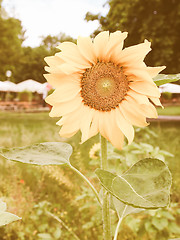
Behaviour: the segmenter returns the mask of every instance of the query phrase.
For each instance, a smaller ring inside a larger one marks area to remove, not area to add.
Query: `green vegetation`
[[[22,47],[21,47],[23,40],[23,34],[21,22],[17,19],[11,18],[2,18],[1,15],[1,10],[0,12],[0,30],[1,34],[0,41],[0,55],[2,56],[0,59],[0,67],[1,65],[0,72],[0,79],[2,80],[6,80],[5,74],[7,70],[11,70],[14,74],[15,68],[18,67],[19,61],[22,55]],[[0,11],[1,9],[1,1],[0,3]]]
[[[180,106],[166,106],[164,109],[160,108],[157,109],[159,115],[169,115],[176,116],[180,116]]]
[[[81,179],[65,166],[51,166],[37,167],[13,162],[0,158],[0,197],[3,197],[3,201],[7,203],[8,211],[22,217],[22,220],[10,224],[0,229],[0,239],[9,240],[23,240],[62,239],[66,240],[73,239],[71,233],[67,231],[65,227],[54,219],[48,212],[52,213],[60,218],[64,224],[72,229],[80,239],[95,239],[100,240],[102,235],[102,226],[99,206],[91,191]],[[179,175],[180,167],[179,163],[180,155],[179,149],[180,139],[180,130],[179,123],[151,123],[149,127],[142,129],[136,128],[135,141],[129,146],[125,146],[123,151],[119,152],[109,145],[109,163],[112,170],[115,168],[124,171],[134,162],[144,157],[155,157],[167,161],[173,176],[173,183],[171,193],[171,198],[172,204],[167,208],[156,211],[146,211],[126,217],[122,224],[121,230],[121,240],[136,240],[137,235],[146,240],[154,240],[174,238],[180,236],[179,217],[180,192],[179,189],[180,180]],[[26,146],[35,143],[50,141],[65,141],[65,139],[61,139],[58,134],[59,128],[55,124],[58,119],[53,119],[49,118],[48,113],[16,113],[0,112],[0,120],[1,124],[0,133],[0,146],[12,147],[15,146]],[[94,137],[82,145],[79,144],[80,140],[80,135],[79,133],[67,141],[73,146],[74,153],[71,158],[71,163],[87,176],[96,187],[100,189],[98,181],[94,171],[99,165],[99,150],[91,151],[91,158],[89,152],[93,145],[99,141],[98,136]],[[112,223],[118,223],[115,214],[112,219]]]

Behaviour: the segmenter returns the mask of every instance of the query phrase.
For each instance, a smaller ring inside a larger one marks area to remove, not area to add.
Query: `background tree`
[[[42,41],[40,46],[32,48],[33,47],[22,47],[22,51],[23,51],[20,61],[19,66],[16,70],[15,75],[16,82],[20,82],[27,79],[33,79],[37,81],[42,83],[46,81],[43,75],[45,72],[44,68],[46,64],[44,60],[45,57],[48,56],[54,55],[55,53],[61,51],[56,48],[61,42],[66,41],[70,41],[75,42],[75,39],[74,39],[67,35],[63,33],[58,34],[60,35],[54,36],[49,35],[45,37],[42,37]]]
[[[6,18],[2,17],[2,14],[0,14],[0,63],[0,80],[5,80],[6,76],[5,74],[7,70],[11,70],[13,74],[12,76],[12,80],[14,80],[14,74],[15,70],[18,66],[19,60],[21,58],[22,50],[21,46],[24,39],[24,33],[22,29],[21,23],[18,19],[12,18]],[[2,9],[0,6],[0,13],[2,13]]]
[[[46,56],[51,55],[49,51],[43,46],[38,46],[40,47],[33,47],[35,48],[29,47],[22,47],[22,53],[21,58],[19,61],[19,65],[20,66],[16,67],[16,70],[14,74],[14,79],[15,77],[16,82],[20,82],[28,79],[32,79],[34,80],[42,83],[45,82],[43,75],[45,72],[44,68],[45,64],[44,59]]]
[[[42,41],[41,45],[42,45],[48,50],[52,52],[53,55],[57,51],[56,47],[62,42],[66,41],[70,41],[75,43],[77,41],[71,37],[72,36],[66,35],[67,34],[60,32],[57,36],[53,36],[49,35],[45,37],[42,37]]]
[[[111,32],[118,30],[125,31],[129,31],[129,36],[125,42],[125,46],[128,46],[139,43],[147,39],[152,42],[153,51],[149,53],[146,59],[146,63],[153,66],[162,65],[166,65],[167,67],[164,73],[175,73],[179,72],[180,60],[180,32],[179,34],[180,26],[180,1],[178,0],[110,0],[106,3],[109,4],[109,10],[108,15],[104,17],[99,14],[95,15],[91,13],[87,13],[85,18],[87,21],[94,20],[98,20],[100,25],[98,29],[92,34],[95,35],[100,31],[104,30],[108,30]]]

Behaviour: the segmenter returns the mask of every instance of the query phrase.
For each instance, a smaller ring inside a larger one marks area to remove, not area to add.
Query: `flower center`
[[[82,77],[81,82],[81,95],[83,99],[83,103],[88,106],[97,110],[104,111],[111,111],[111,109],[115,109],[123,99],[129,89],[128,81],[123,71],[122,67],[116,65],[110,62],[106,63],[100,62],[85,71]]]

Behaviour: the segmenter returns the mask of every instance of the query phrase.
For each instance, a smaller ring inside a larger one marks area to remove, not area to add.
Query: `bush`
[[[9,101],[13,100],[13,94],[9,92],[8,91],[5,95],[5,101]]]
[[[19,101],[26,101],[31,102],[33,98],[33,93],[29,91],[22,91],[24,92],[20,92],[19,91],[18,96]]]
[[[172,99],[172,95],[174,95],[170,92],[163,92],[162,94],[163,98],[168,100]]]

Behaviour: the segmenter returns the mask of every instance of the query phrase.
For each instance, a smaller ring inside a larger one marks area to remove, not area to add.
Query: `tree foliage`
[[[19,66],[16,70],[15,76],[14,76],[17,82],[19,82],[28,79],[33,79],[37,81],[42,83],[46,81],[43,75],[45,72],[44,68],[46,64],[44,60],[45,57],[53,55],[60,50],[56,49],[56,48],[60,43],[61,42],[66,41],[70,41],[74,42],[75,40],[69,36],[68,36],[63,33],[58,34],[60,35],[54,36],[49,35],[47,36],[42,38],[42,42],[40,46],[32,48],[33,47],[22,47],[23,54],[22,55]]]
[[[45,48],[53,53],[54,52],[56,52],[56,47],[62,42],[66,41],[70,41],[75,43],[77,41],[70,36],[66,35],[67,34],[60,32],[57,36],[53,36],[49,35],[45,37],[42,37],[42,41],[41,46],[42,44]]]
[[[180,43],[179,45],[180,37],[179,33],[180,25],[180,1],[178,0],[110,0],[107,2],[109,5],[109,12],[105,17],[98,14],[87,13],[85,18],[87,21],[94,20],[98,20],[100,25],[93,35],[96,35],[99,31],[106,30],[113,32],[117,30],[128,31],[129,35],[125,43],[126,46],[137,44],[144,41],[145,38],[152,42],[153,51],[149,53],[146,59],[147,64],[152,66],[163,65],[168,66],[164,72],[169,73],[174,73],[179,72],[180,60]]]
[[[15,72],[16,67],[18,67],[19,60],[21,56],[22,52],[21,43],[22,45],[23,39],[23,33],[21,23],[18,19],[13,18],[9,18],[5,19],[1,17],[0,18],[0,34],[1,32],[0,39],[0,79],[4,80],[5,78],[5,74],[7,70],[12,70],[10,71]]]
[[[19,65],[14,72],[14,78],[16,82],[20,82],[28,79],[32,79],[39,82],[45,82],[43,75],[45,73],[44,69],[45,63],[43,59],[47,56],[50,55],[49,51],[43,46],[38,46],[40,47],[33,47],[35,48],[29,47],[22,47],[22,53],[21,57],[19,61]]]

